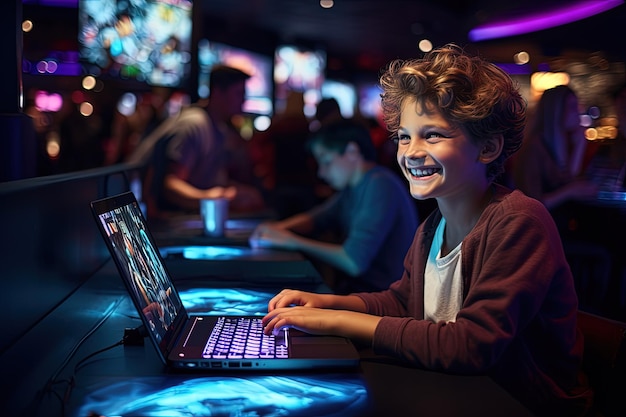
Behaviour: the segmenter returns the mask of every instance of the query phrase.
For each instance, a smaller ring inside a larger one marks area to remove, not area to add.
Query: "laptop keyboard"
[[[208,340],[203,353],[204,358],[227,359],[254,359],[277,358],[288,358],[288,347],[286,343],[278,340],[275,336],[263,334],[263,327],[261,318],[220,317],[213,330]]]

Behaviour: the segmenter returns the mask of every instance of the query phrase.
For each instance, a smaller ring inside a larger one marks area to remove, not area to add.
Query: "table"
[[[204,236],[201,216],[186,214],[156,220],[149,223],[149,227],[165,261],[167,268],[176,279],[193,279],[201,277],[231,282],[235,285],[242,282],[278,284],[284,287],[290,287],[303,283],[322,283],[322,276],[310,261],[301,252],[263,248],[251,248],[247,239],[256,226],[266,217],[236,217],[228,219],[225,230],[225,235],[221,237]]]
[[[207,415],[208,409],[215,415],[277,415],[279,409],[285,415],[310,416],[391,416],[414,415],[462,416],[531,416],[529,412],[488,377],[463,377],[408,368],[363,349],[360,367],[354,370],[335,370],[328,372],[229,374],[204,375],[173,373],[166,370],[150,344],[139,346],[119,346],[97,353],[121,340],[125,328],[135,328],[141,323],[111,262],[94,276],[16,346],[2,356],[3,373],[11,383],[2,392],[4,415],[47,416],[86,416],[89,411],[107,415],[161,415],[165,408],[168,415]],[[222,282],[183,280],[176,284],[183,293],[204,288],[233,288]],[[302,284],[305,290],[323,290],[323,284]],[[250,288],[270,294],[278,289],[267,286]]]

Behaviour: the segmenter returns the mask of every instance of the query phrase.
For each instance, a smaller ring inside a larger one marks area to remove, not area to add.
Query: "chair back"
[[[626,416],[626,323],[578,310],[578,325],[584,336],[584,343],[583,366],[594,392],[595,400],[594,399],[595,408],[601,416],[609,417]]]

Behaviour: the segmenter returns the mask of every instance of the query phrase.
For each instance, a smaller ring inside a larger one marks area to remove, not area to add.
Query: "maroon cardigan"
[[[572,275],[565,257],[558,231],[550,214],[541,203],[518,192],[494,185],[495,195],[475,226],[462,243],[463,303],[454,323],[423,321],[425,261],[441,214],[437,209],[420,225],[404,262],[405,270],[401,279],[382,292],[357,294],[366,304],[368,313],[383,317],[376,329],[373,341],[373,352],[400,358],[417,367],[451,373],[488,375],[536,414],[551,416],[585,415],[590,406],[593,395],[581,370],[583,339],[576,323],[577,301]]]

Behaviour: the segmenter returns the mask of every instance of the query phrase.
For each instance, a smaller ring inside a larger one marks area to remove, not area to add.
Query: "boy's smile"
[[[441,169],[436,167],[424,167],[412,168],[407,166],[407,168],[412,177],[416,177],[416,179],[424,179],[425,177],[429,177],[441,171]]]

